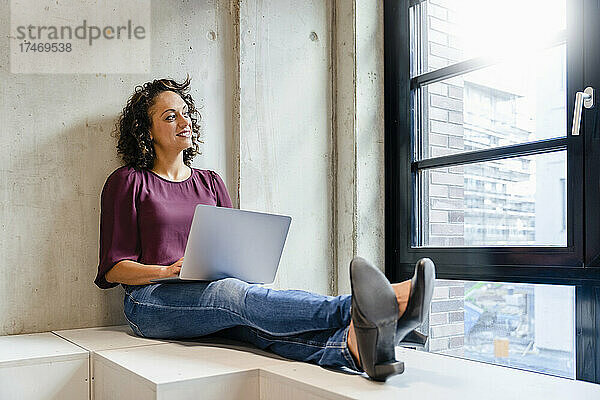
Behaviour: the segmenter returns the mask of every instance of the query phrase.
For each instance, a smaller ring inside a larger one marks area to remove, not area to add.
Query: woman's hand
[[[161,272],[162,278],[175,277],[179,275],[183,261],[184,258],[182,257],[174,263],[168,266],[165,266],[161,268]]]

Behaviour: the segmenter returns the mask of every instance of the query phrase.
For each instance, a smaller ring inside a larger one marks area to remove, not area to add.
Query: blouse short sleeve
[[[210,171],[213,178],[214,189],[217,200],[217,206],[222,207],[232,208],[233,206],[229,195],[226,187],[223,181],[219,175],[215,171]]]
[[[103,188],[101,196],[100,239],[98,272],[94,282],[99,288],[108,289],[117,286],[119,283],[106,281],[105,274],[117,263],[122,260],[129,260],[138,261],[140,253],[139,236],[137,218],[136,196],[139,188],[134,168],[122,167],[112,173],[107,179]]]

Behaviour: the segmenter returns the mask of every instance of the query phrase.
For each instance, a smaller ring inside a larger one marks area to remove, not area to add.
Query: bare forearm
[[[119,262],[111,269],[106,273],[105,277],[108,282],[112,282],[121,283],[129,285],[138,285],[151,284],[150,280],[164,277],[164,266],[144,264],[129,260],[124,260]]]

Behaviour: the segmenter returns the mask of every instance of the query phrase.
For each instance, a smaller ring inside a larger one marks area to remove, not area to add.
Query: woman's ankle
[[[399,283],[393,284],[392,283],[392,287],[395,293],[399,308],[399,318],[404,313],[407,307],[412,287],[411,288],[412,283],[410,279]]]
[[[351,321],[349,328],[347,338],[347,345],[350,352],[352,356],[357,367],[361,368],[360,360],[356,338],[356,335],[354,329],[353,323]]]

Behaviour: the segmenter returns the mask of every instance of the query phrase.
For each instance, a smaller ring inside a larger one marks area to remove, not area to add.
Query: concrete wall
[[[325,294],[350,293],[348,263],[358,254],[384,270],[384,180],[383,139],[384,135],[383,28],[383,4],[375,1],[274,1],[241,1],[240,13],[240,204],[241,208],[262,210],[291,215],[293,220],[274,286],[280,288],[302,288]]]
[[[225,176],[231,188],[233,157],[231,138],[233,114],[231,80],[232,62],[232,22],[228,1],[152,1],[151,46],[151,74],[11,74],[9,67],[9,1],[1,0],[0,7],[0,80],[1,84],[0,111],[3,117],[0,127],[0,147],[3,155],[0,160],[0,294],[0,334],[13,334],[123,323],[122,309],[123,293],[121,287],[104,292],[93,285],[98,262],[99,206],[100,191],[109,173],[120,165],[116,155],[114,140],[109,135],[119,113],[136,85],[155,78],[170,77],[182,80],[187,72],[192,76],[194,100],[201,106],[205,136],[204,154],[195,160],[194,166],[214,169]],[[111,55],[118,63],[120,55]]]
[[[375,1],[243,1],[152,1],[151,48],[151,74],[128,74],[27,75],[9,73],[7,40],[0,42],[1,110],[5,117],[0,133],[0,147],[5,155],[0,162],[0,218],[2,225],[0,244],[0,316],[0,335],[124,323],[121,288],[102,291],[92,284],[98,261],[99,195],[107,175],[120,165],[110,133],[118,114],[135,86],[151,79],[168,76],[178,79],[191,74],[194,99],[200,104],[205,135],[204,154],[195,160],[194,167],[216,169],[225,179],[234,202],[243,208],[288,214],[294,217],[274,287],[301,288],[327,294],[350,292],[346,273],[350,259],[358,253],[383,268],[383,73],[382,6]],[[3,38],[8,35],[8,0],[0,1]]]
[[[331,9],[330,3],[321,1],[274,0],[270,1],[241,1],[240,7],[240,208],[291,215],[292,221],[274,287],[309,289],[324,294],[333,292],[332,212],[334,175],[332,168],[332,133]]]
[[[335,99],[336,153],[335,157],[336,173],[336,228],[335,232],[336,246],[337,293],[350,293],[349,272],[349,263],[354,256],[361,256],[384,271],[384,198],[385,194],[384,169],[384,132],[383,3],[375,1],[358,0],[354,1],[340,1],[336,3],[336,84]]]

